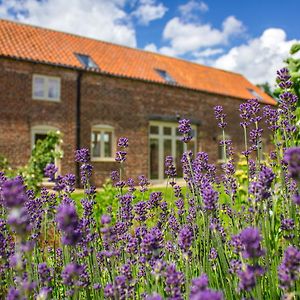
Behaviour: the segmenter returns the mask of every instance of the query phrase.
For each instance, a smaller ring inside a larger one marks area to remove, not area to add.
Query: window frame
[[[97,124],[99,125],[93,125],[91,128],[90,141],[90,145],[91,161],[96,162],[114,162],[115,160],[115,156],[114,156],[116,149],[115,140],[115,136],[114,127],[109,125]],[[94,132],[101,133],[100,148],[100,156],[98,157],[93,156],[93,145],[92,136]],[[104,148],[104,141],[102,137],[104,132],[110,132],[111,134],[111,156],[109,157],[105,157],[104,154],[105,149]]]
[[[159,121],[149,121],[148,132],[148,175],[151,181],[155,181],[160,182],[167,179],[164,176],[164,167],[165,162],[164,151],[164,140],[171,140],[172,154],[171,154],[173,158],[176,158],[176,142],[181,140],[182,135],[177,135],[178,124],[177,122]],[[159,153],[158,155],[159,159],[158,166],[158,179],[151,179],[150,160],[151,159],[150,154],[150,139],[158,139],[158,149]],[[193,140],[194,144],[194,154],[196,154],[198,149],[198,144],[197,125],[191,123],[191,127],[194,132]],[[156,134],[150,132],[151,126],[158,126],[158,133]],[[164,134],[164,127],[168,127],[171,128],[171,135]],[[183,144],[183,152],[187,152],[188,148],[186,143],[182,142]]]
[[[35,135],[38,134],[47,134],[51,131],[56,131],[61,132],[58,128],[53,126],[47,125],[36,125],[31,127],[31,152],[34,148],[35,146]],[[55,158],[54,163],[55,165],[58,169],[58,174],[62,173],[61,172],[61,158]],[[60,145],[56,145],[55,150],[57,151],[61,151],[61,149]],[[43,181],[47,181],[49,179],[45,178],[44,177]]]
[[[61,100],[61,78],[57,76],[51,76],[39,74],[33,74],[32,81],[32,99],[35,100],[39,100],[55,102],[60,102]],[[53,79],[58,81],[58,97],[56,98],[52,98],[48,96],[49,94],[49,80]],[[35,81],[37,78],[41,78],[45,80],[45,83],[43,89],[44,96],[42,97],[36,96],[35,93]]]
[[[77,59],[78,59],[82,66],[86,68],[87,69],[94,69],[99,70],[99,66],[96,63],[92,58],[90,55],[79,53],[74,53]],[[84,59],[88,59],[88,64],[85,63]]]
[[[218,150],[217,148],[218,152],[217,150],[218,156],[217,163],[221,164],[225,163],[226,159],[224,156],[224,152],[222,148],[222,156],[220,159],[219,154],[219,149],[221,146],[220,142],[223,141],[223,135],[219,135],[217,138],[218,144],[217,142]],[[229,135],[225,134],[225,140],[229,140],[232,138]]]
[[[170,74],[167,70],[155,68],[156,73],[167,83],[174,85],[176,85],[177,82],[176,81]]]

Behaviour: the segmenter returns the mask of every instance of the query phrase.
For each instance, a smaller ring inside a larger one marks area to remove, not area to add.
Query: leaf
[[[297,44],[293,44],[290,50],[290,54],[292,54],[292,55],[296,53],[300,50],[300,43],[295,43]]]

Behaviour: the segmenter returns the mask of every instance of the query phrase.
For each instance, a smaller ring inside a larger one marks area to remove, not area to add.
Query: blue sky
[[[283,66],[283,59],[287,57],[290,46],[300,40],[300,23],[299,18],[300,0],[288,0],[284,1],[272,0],[127,0],[0,0],[0,18],[9,19],[95,38],[111,42],[190,60],[195,62],[241,73],[255,83],[269,82],[273,85],[276,69]]]

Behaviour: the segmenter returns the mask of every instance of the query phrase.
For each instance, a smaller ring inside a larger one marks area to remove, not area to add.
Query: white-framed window
[[[33,99],[37,100],[60,101],[61,91],[61,79],[58,77],[48,76],[36,74],[33,75],[32,90],[32,95]]]
[[[115,145],[114,129],[112,126],[106,125],[94,125],[93,127],[92,125],[91,136],[91,159],[94,161],[113,161],[114,159]]]
[[[31,150],[33,150],[36,144],[39,140],[44,140],[47,136],[48,133],[52,131],[60,132],[59,129],[53,126],[45,125],[36,125],[31,128]],[[62,172],[61,171],[61,159],[59,158],[55,158],[53,162],[58,169],[58,173]],[[55,151],[60,151],[60,145],[55,145]]]
[[[195,154],[197,150],[197,129],[195,125],[192,125],[192,133],[193,139],[187,144],[181,141],[182,136],[178,131],[178,123],[167,122],[157,121],[151,121],[149,125],[149,175],[150,179],[157,180],[162,180],[166,178],[165,172],[165,160],[166,156],[172,156],[175,161],[174,162],[176,166],[178,178],[183,176],[182,172],[181,161],[182,154],[186,151],[191,150]]]
[[[227,151],[225,147],[224,148],[223,140],[223,136],[221,135],[219,136],[218,137],[218,163],[224,163],[226,161]],[[225,140],[230,140],[230,136],[226,135],[225,136]]]

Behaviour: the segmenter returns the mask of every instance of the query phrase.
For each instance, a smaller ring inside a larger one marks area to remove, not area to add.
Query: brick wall
[[[126,164],[126,175],[136,178],[140,174],[148,175],[148,134],[149,118],[154,115],[167,116],[174,116],[178,115],[198,121],[198,149],[208,152],[211,162],[217,161],[218,145],[217,139],[221,132],[214,118],[213,106],[222,104],[227,117],[228,126],[225,131],[232,138],[235,149],[243,150],[243,134],[240,124],[238,109],[241,100],[171,86],[115,77],[89,73],[84,73],[82,78],[81,97],[81,145],[90,148],[91,126],[98,124],[110,125],[114,127],[116,139],[122,136],[128,137],[130,142]],[[58,128],[63,134],[63,144],[64,158],[62,162],[62,173],[75,172],[75,165],[73,161],[73,154],[76,147],[76,84],[77,72],[72,70],[32,63],[0,59],[0,98],[1,108],[0,131],[0,154],[4,154],[12,164],[15,167],[25,164],[30,154],[31,127],[37,125],[50,125]],[[32,100],[32,74],[41,74],[61,77],[61,103]],[[116,163],[112,162],[93,162],[94,168],[94,182],[99,185],[109,174],[111,170],[118,167]]]
[[[18,167],[26,164],[30,156],[31,148],[31,131],[34,126],[43,125],[51,126],[58,129],[62,132],[64,141],[62,148],[65,157],[61,167],[63,173],[68,172],[74,172],[74,164],[72,160],[75,147],[75,117],[76,81],[76,73],[65,69],[46,66],[45,65],[0,59],[0,109],[1,113],[0,124],[0,154],[4,155],[13,167]],[[61,79],[61,102],[55,102],[32,99],[32,78],[33,74],[40,74],[54,76],[59,76]]]

